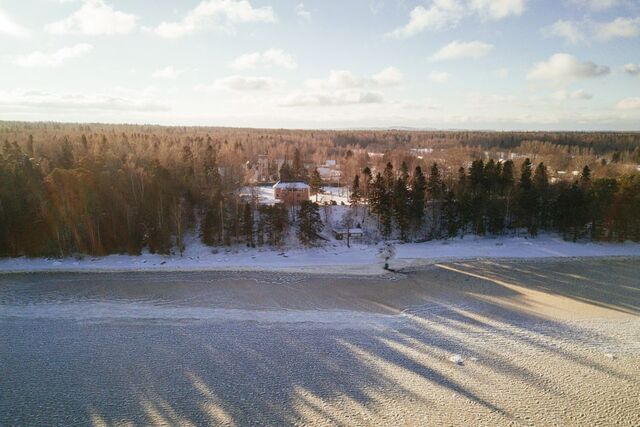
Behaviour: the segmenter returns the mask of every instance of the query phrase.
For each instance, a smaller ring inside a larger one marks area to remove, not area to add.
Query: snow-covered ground
[[[323,193],[319,194],[318,193],[317,202],[323,204],[327,202],[335,201],[339,206],[343,203],[348,206],[349,202],[349,197],[348,199],[349,192],[348,187],[334,187],[327,186],[323,187]],[[258,198],[259,203],[264,204],[273,204],[275,201],[274,191],[272,186],[256,186],[254,187],[247,187],[243,189],[243,193],[248,195],[252,194]],[[315,195],[310,197],[310,200],[316,201]]]
[[[337,187],[323,186],[323,193],[318,195],[318,202],[321,203],[335,201],[339,205],[343,203],[347,205],[349,204],[349,192],[348,187]],[[315,201],[315,196],[310,198]]]
[[[0,260],[0,273],[14,272],[83,271],[200,271],[227,270],[300,272],[324,274],[382,274],[382,262],[378,257],[379,246],[359,244],[353,244],[348,249],[345,242],[335,241],[318,248],[299,248],[283,250],[274,250],[269,248],[251,249],[245,247],[227,248],[212,248],[204,245],[194,236],[187,240],[187,248],[183,256],[175,255],[160,255],[145,253],[139,256],[117,255],[98,257],[51,259],[6,258]],[[468,236],[462,239],[396,245],[397,256],[391,263],[392,268],[416,266],[443,261],[490,258],[495,259],[519,259],[585,257],[640,256],[640,244],[634,243],[615,244],[609,243],[571,243],[552,235],[543,235],[534,239],[509,237],[493,238],[483,238]]]

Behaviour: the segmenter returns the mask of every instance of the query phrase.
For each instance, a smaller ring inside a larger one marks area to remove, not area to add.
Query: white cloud
[[[640,97],[629,97],[631,98],[626,98],[622,100],[616,104],[616,108],[622,110],[639,110],[640,108]]]
[[[512,15],[521,15],[525,8],[525,0],[432,0],[428,7],[420,5],[411,10],[408,22],[403,26],[397,28],[386,35],[397,38],[408,38],[426,30],[437,31],[457,26],[464,17],[476,15],[486,20],[499,20]]]
[[[134,98],[121,97],[109,95],[97,94],[89,96],[82,94],[64,93],[60,94],[38,91],[16,91],[0,93],[0,110],[7,110],[13,113],[34,113],[43,112],[49,114],[64,114],[76,112],[81,113],[110,112],[154,112],[169,111],[169,107],[160,103],[138,97]]]
[[[605,41],[620,38],[632,38],[640,36],[640,17],[634,18],[619,17],[610,22],[604,23],[599,23],[595,25],[595,37],[600,40]]]
[[[450,77],[451,77],[449,73],[445,72],[439,72],[435,71],[430,73],[428,77],[430,81],[437,83],[445,83],[449,81]]]
[[[275,23],[277,19],[272,7],[268,6],[254,8],[248,0],[207,0],[201,2],[193,9],[186,14],[182,20],[175,22],[163,22],[151,31],[160,36],[167,38],[176,38],[193,34],[196,32],[216,27],[231,28],[236,24],[260,22],[267,23]]]
[[[557,91],[552,94],[552,98],[559,101],[572,100],[589,100],[593,98],[593,95],[581,89],[573,91],[563,90]]]
[[[610,73],[610,68],[606,66],[601,66],[589,61],[585,62],[581,62],[574,56],[564,53],[556,53],[547,60],[536,64],[528,74],[528,79],[539,80],[544,80],[559,84],[567,83],[573,80],[584,78],[591,78],[606,75]]]
[[[172,80],[177,79],[186,70],[182,69],[177,69],[171,65],[165,67],[157,69],[152,73],[152,77],[154,78]]]
[[[296,6],[294,12],[295,10],[296,15],[308,21],[312,20],[311,19],[311,13],[307,10],[305,8],[304,4],[301,2]]]
[[[636,64],[630,63],[624,66],[624,72],[628,74],[634,76],[640,76],[640,64]]]
[[[384,102],[383,96],[380,92],[372,91],[365,91],[357,89],[345,89],[332,92],[302,93],[295,93],[286,98],[281,105],[286,107],[309,106],[339,106],[361,104],[375,104]]]
[[[274,89],[282,85],[281,81],[268,77],[251,77],[234,75],[227,77],[216,79],[214,83],[210,88],[215,89],[222,89],[238,91],[266,91]]]
[[[597,22],[589,20],[578,21],[566,20],[559,20],[550,26],[542,29],[542,33],[548,37],[556,37],[563,38],[569,44],[576,44],[588,42],[592,40],[603,42],[621,38],[632,38],[640,36],[640,18],[619,17],[609,22]]]
[[[394,67],[387,67],[381,71],[371,76],[371,80],[374,85],[381,86],[392,86],[400,84],[403,81],[404,77],[403,73],[398,69]]]
[[[391,66],[369,76],[360,77],[347,70],[331,70],[328,77],[324,79],[308,79],[305,83],[307,90],[303,92],[296,92],[287,97],[281,105],[286,106],[336,106],[366,104],[376,104],[384,102],[384,96],[378,89],[400,85],[404,79],[403,73],[395,67]]]
[[[543,34],[548,37],[557,37],[565,39],[566,42],[570,44],[579,44],[587,39],[586,35],[581,28],[582,24],[574,21],[566,20],[557,20],[555,23],[548,27],[543,29]]]
[[[128,34],[134,32],[137,27],[137,16],[119,11],[115,10],[109,5],[102,0],[87,0],[78,10],[68,17],[62,20],[50,24],[45,27],[46,31],[51,33],[60,35],[67,34],[98,35]]]
[[[570,0],[570,3],[597,11],[605,10],[617,5],[619,2],[619,0]]]
[[[387,35],[398,38],[407,38],[415,35],[425,30],[441,30],[448,27],[455,26],[462,18],[465,13],[464,8],[459,4],[457,0],[434,0],[429,8],[420,5],[414,8],[410,13],[409,22],[403,26],[392,31]]]
[[[0,35],[7,35],[15,37],[26,37],[30,35],[30,31],[26,28],[15,22],[7,13],[0,9]]]
[[[483,17],[487,19],[497,20],[502,19],[511,15],[520,15],[524,12],[525,6],[524,0],[471,0],[471,8],[475,10]]]
[[[351,71],[345,70],[331,70],[327,79],[310,79],[306,81],[306,86],[311,89],[346,89],[370,87],[385,87],[397,85],[402,82],[404,77],[401,71],[394,67],[388,67],[368,77],[361,77],[354,75]]]
[[[241,70],[246,69],[251,69],[259,67],[280,67],[288,69],[295,69],[298,65],[295,59],[292,55],[288,54],[281,49],[272,48],[261,52],[257,52],[241,55],[228,65],[232,68]]]
[[[67,60],[79,57],[87,53],[93,49],[92,45],[84,43],[80,43],[70,47],[64,47],[54,52],[48,53],[37,51],[27,54],[18,56],[11,61],[14,64],[23,67],[55,67],[63,65]]]
[[[444,46],[437,51],[430,57],[430,61],[435,61],[452,60],[464,58],[479,58],[487,55],[494,49],[493,45],[478,41],[464,42],[454,41]]]

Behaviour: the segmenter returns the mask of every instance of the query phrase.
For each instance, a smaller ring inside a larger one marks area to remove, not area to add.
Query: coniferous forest
[[[570,240],[640,241],[640,134],[630,133],[545,133],[377,131],[310,131],[215,128],[0,122],[0,256],[67,256],[73,254],[105,255],[115,253],[140,254],[145,248],[154,253],[183,252],[187,233],[197,233],[202,242],[211,246],[245,245],[250,246],[284,246],[289,229],[295,226],[297,239],[305,245],[316,244],[323,225],[318,205],[311,200],[292,212],[281,204],[264,205],[242,195],[252,184],[250,177],[259,156],[268,158],[268,181],[272,183],[281,178],[305,180],[315,193],[323,186],[315,167],[332,158],[340,165],[341,176],[336,185],[350,187],[350,203],[354,213],[352,223],[368,225],[375,238],[415,241],[481,235],[526,234],[534,236],[543,231],[557,232]]]

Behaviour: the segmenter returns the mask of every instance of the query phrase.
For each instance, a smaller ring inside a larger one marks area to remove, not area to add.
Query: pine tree
[[[299,148],[295,147],[291,170],[292,175],[293,179],[299,180],[304,178],[305,174],[305,170],[303,164],[302,157]]]
[[[373,178],[372,173],[369,167],[368,166],[363,169],[362,190],[362,195],[364,199],[368,202],[369,198],[369,194]]]
[[[317,169],[314,169],[309,180],[310,192],[311,195],[315,195],[316,203],[318,200],[318,194],[322,192],[322,180],[320,175]]]
[[[253,212],[251,207],[249,203],[245,203],[243,211],[243,219],[242,223],[244,236],[247,247],[255,247],[254,239],[253,235],[254,223]]]
[[[410,222],[410,215],[409,192],[407,186],[407,175],[402,172],[398,178],[397,178],[393,189],[392,196],[393,211],[400,234],[400,239],[405,240],[407,239]]]
[[[486,192],[487,184],[486,186],[485,167],[484,162],[480,159],[472,162],[472,163],[469,173],[469,210],[472,227],[473,232],[478,235],[483,235],[485,232],[485,221],[487,201]]]
[[[355,208],[356,214],[357,217],[357,208],[362,199],[362,196],[360,186],[360,176],[356,174],[353,181],[351,188],[350,197],[350,202],[351,206]]]
[[[521,175],[517,192],[517,222],[519,227],[526,227],[528,232],[533,235],[535,235],[535,225],[534,220],[536,216],[536,198],[532,183],[532,166],[530,160],[526,158],[521,168]]]
[[[285,161],[280,168],[279,173],[279,179],[282,181],[290,181],[294,179],[294,174],[287,162]]]
[[[368,210],[371,204],[370,196],[371,192],[373,177],[372,179],[372,174],[370,169],[368,166],[363,169],[362,190],[362,195],[363,199],[366,203],[366,206],[364,208],[364,219],[368,214]]]
[[[383,172],[384,183],[386,191],[388,192],[392,191],[393,187],[395,183],[395,178],[393,169],[393,165],[389,162],[388,162],[385,167],[384,171]]]
[[[549,189],[549,181],[546,166],[541,162],[536,168],[533,178],[532,183],[533,194],[535,198],[533,230],[532,236],[533,235],[537,234],[538,229],[547,227],[548,221],[550,196]]]
[[[419,165],[417,166],[414,171],[411,182],[411,189],[409,194],[410,212],[410,218],[414,232],[414,233],[421,229],[423,224],[425,212],[426,183],[426,179]]]
[[[299,226],[297,236],[301,243],[307,246],[313,245],[318,240],[320,231],[322,231],[323,225],[320,217],[319,208],[317,204],[307,200],[301,202],[298,214],[298,220]]]
[[[458,215],[458,227],[461,232],[461,237],[464,237],[464,235],[467,230],[468,225],[471,221],[472,216],[471,209],[471,195],[469,187],[468,178],[464,167],[460,167],[458,171],[458,179],[456,184],[455,195],[457,201]]]
[[[385,238],[390,237],[392,229],[392,209],[390,197],[390,193],[386,187],[385,179],[378,173],[373,182],[371,196],[371,210],[378,216],[379,224],[379,228]]]
[[[431,167],[429,176],[427,182],[427,194],[430,200],[441,200],[444,192],[444,186],[442,176],[437,163],[433,163]]]
[[[514,162],[508,159],[504,164],[502,168],[500,183],[500,194],[504,197],[505,203],[505,209],[504,213],[505,221],[505,226],[511,228],[512,224],[513,208],[513,197],[515,181],[514,176]]]

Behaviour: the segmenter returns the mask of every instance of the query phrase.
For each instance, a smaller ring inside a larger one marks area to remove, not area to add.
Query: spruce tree
[[[249,203],[245,203],[243,213],[243,232],[245,240],[247,247],[255,247],[254,239],[253,235],[254,223],[253,212],[251,207]]]
[[[322,192],[322,180],[320,175],[317,169],[314,169],[309,180],[310,192],[311,195],[315,195],[316,203],[318,199],[318,194]]]
[[[392,229],[392,209],[390,197],[391,192],[387,190],[385,180],[379,172],[373,182],[371,198],[371,207],[373,212],[377,215],[379,222],[379,228],[384,237],[386,238],[390,237]]]
[[[323,224],[320,217],[319,208],[317,204],[307,200],[301,202],[298,214],[298,221],[299,227],[297,232],[297,236],[301,243],[307,246],[313,245],[319,239],[319,234],[323,227]]]
[[[528,232],[532,235],[536,233],[534,220],[536,216],[536,198],[532,182],[532,167],[530,159],[526,158],[521,168],[521,174],[517,191],[517,208],[518,226],[522,227],[526,227]]]
[[[536,201],[534,208],[535,212],[534,221],[534,233],[537,233],[538,229],[542,228],[543,229],[547,227],[550,207],[550,203],[549,180],[546,166],[541,162],[536,168],[532,181],[533,194],[534,194]]]
[[[362,199],[362,195],[360,187],[360,176],[356,174],[352,183],[350,195],[349,199],[351,206],[355,208],[356,214],[357,217],[357,208]]]
[[[396,180],[392,194],[392,199],[393,211],[400,234],[400,239],[405,240],[407,239],[410,222],[410,205],[409,192],[407,186],[407,179],[406,174],[402,173]]]
[[[385,167],[384,171],[383,172],[384,183],[386,191],[388,192],[392,191],[393,187],[395,183],[395,178],[393,169],[393,165],[389,162],[388,162]]]
[[[410,218],[414,232],[414,233],[421,229],[423,224],[425,212],[426,183],[426,179],[419,165],[417,166],[414,171],[411,181],[411,187],[409,195],[410,211]]]

